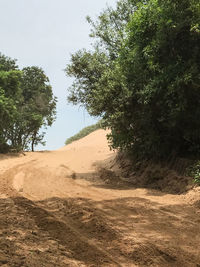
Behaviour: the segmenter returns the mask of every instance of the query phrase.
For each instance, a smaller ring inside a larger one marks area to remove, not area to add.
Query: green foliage
[[[153,155],[163,156],[168,155],[173,151],[178,154],[199,153],[200,135],[199,136],[200,124],[199,117],[200,113],[198,96],[200,88],[200,77],[199,73],[200,67],[200,35],[192,30],[199,20],[198,1],[164,1],[150,0],[145,6],[141,4],[136,12],[135,12],[127,26],[127,37],[120,53],[119,60],[123,73],[126,78],[128,90],[132,92],[129,102],[132,109],[132,120],[135,124],[133,130],[136,134],[137,138],[135,145],[144,146],[144,152]]]
[[[113,147],[128,150],[142,157],[168,157],[172,154],[180,155],[200,153],[200,102],[199,98],[200,86],[200,5],[198,0],[157,0],[139,1],[119,0],[115,9],[108,8],[101,13],[96,23],[89,18],[88,19],[92,26],[91,37],[96,39],[92,51],[83,50],[72,55],[71,62],[66,69],[66,74],[76,79],[70,89],[69,102],[85,106],[89,113],[94,116],[101,116],[104,120],[105,125],[111,129],[110,141]]]
[[[7,71],[14,70],[18,69],[18,66],[16,64],[16,60],[10,59],[12,58],[7,57],[0,52],[0,71]]]
[[[75,135],[71,137],[66,140],[65,145],[67,145],[84,137],[97,130],[101,128],[101,122],[99,122],[95,124],[84,128],[78,133]]]
[[[27,146],[26,142],[31,143],[32,150],[38,142],[42,143],[42,138],[43,140],[44,134],[39,133],[40,128],[43,127],[51,126],[55,118],[56,112],[56,99],[53,95],[51,86],[50,86],[48,77],[47,77],[42,69],[35,66],[31,67],[23,68],[22,83],[22,87],[23,103],[22,108],[20,113],[23,119],[19,118],[19,122],[23,122],[23,127],[25,127],[27,133],[29,133],[29,136],[24,143]]]
[[[96,22],[94,22],[88,15],[87,20],[92,27],[90,37],[97,40],[94,45],[95,48],[104,52],[108,56],[110,60],[116,59],[121,48],[121,45],[126,35],[125,27],[130,18],[131,14],[137,9],[136,3],[140,2],[146,2],[143,0],[122,0],[117,2],[116,10],[108,6],[104,11],[100,13]]]
[[[7,71],[3,70],[0,70],[0,123],[0,142],[2,149],[0,150],[4,151],[3,146],[4,148],[9,140],[9,131],[13,126],[16,119],[18,113],[17,111],[17,107],[19,103],[21,94],[20,82],[21,78],[21,72],[18,70],[14,70],[12,64],[11,67],[13,68]],[[9,58],[7,63],[12,62]],[[0,57],[0,61],[2,65],[1,58]],[[4,69],[3,68],[1,64],[1,69]],[[3,57],[3,58],[5,62],[5,57]],[[8,69],[8,67],[6,64],[6,68]]]
[[[37,143],[43,143],[44,134],[39,133],[40,128],[43,127],[50,126],[54,121],[56,113],[56,99],[53,95],[51,86],[50,86],[49,81],[43,70],[37,67],[29,67],[19,70],[16,65],[16,61],[9,58],[1,54],[0,55],[0,152],[5,152],[11,148],[16,149],[14,150],[28,149],[31,144],[32,151]]]
[[[189,167],[187,171],[187,175],[188,175],[194,178],[194,182],[199,185],[200,185],[200,161],[197,161],[197,162],[193,164],[193,165]]]

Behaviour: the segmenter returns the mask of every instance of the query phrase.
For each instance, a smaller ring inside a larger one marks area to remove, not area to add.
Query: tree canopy
[[[112,147],[133,151],[136,155],[144,157],[168,157],[172,154],[180,155],[200,153],[200,100],[199,96],[200,90],[200,4],[198,0],[150,0],[146,1],[120,0],[114,9],[109,7],[100,14],[96,22],[88,18],[92,27],[91,36],[94,40],[92,51],[81,50],[71,56],[71,63],[67,65],[66,74],[75,78],[74,82],[70,89],[69,102],[83,105],[91,115],[103,117],[105,127],[111,127],[110,143]]]
[[[21,70],[18,67],[15,60],[10,59],[10,58],[0,54],[0,122],[1,120],[0,129],[0,152],[5,152],[11,149],[19,150],[24,149],[28,149],[30,145],[33,151],[35,145],[43,142],[44,133],[40,133],[41,126],[42,127],[50,126],[54,121],[56,113],[56,97],[53,96],[52,89],[49,83],[49,79],[41,68],[35,66],[31,67],[27,67]]]

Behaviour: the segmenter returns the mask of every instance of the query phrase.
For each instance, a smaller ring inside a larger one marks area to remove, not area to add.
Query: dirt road
[[[99,175],[94,167],[115,154],[108,149],[104,130],[99,130],[82,139],[57,151],[29,153],[20,157],[0,157],[0,211],[1,215],[0,226],[0,266],[8,267],[27,266],[25,267],[84,266],[178,266],[185,267],[200,266],[200,204],[192,205],[187,196],[180,195],[164,194],[158,191],[127,186],[118,181],[113,181],[113,177]]]

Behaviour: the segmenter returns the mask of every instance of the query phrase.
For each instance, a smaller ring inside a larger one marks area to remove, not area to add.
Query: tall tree
[[[173,151],[178,154],[191,153],[200,153],[200,123],[198,119],[200,112],[199,106],[200,74],[200,5],[198,0],[172,0],[166,1],[162,0],[134,1],[122,0],[117,2],[116,9],[108,8],[101,13],[96,23],[91,22],[92,26],[92,35],[95,39],[93,51],[82,50],[72,55],[71,62],[66,69],[66,74],[76,78],[70,90],[69,101],[75,104],[80,104],[85,106],[91,115],[104,117],[105,125],[110,127],[112,131],[110,138],[112,146],[131,150],[145,157],[150,156],[168,156]]]

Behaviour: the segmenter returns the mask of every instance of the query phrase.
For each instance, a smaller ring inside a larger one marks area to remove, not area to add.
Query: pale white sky
[[[95,122],[83,109],[69,105],[66,100],[67,90],[72,81],[71,79],[66,77],[63,71],[70,59],[70,54],[82,48],[90,48],[91,39],[89,38],[90,28],[85,18],[88,15],[94,18],[105,8],[107,3],[110,6],[115,6],[117,0],[24,0],[0,0],[0,52],[10,57],[18,60],[17,62],[20,68],[27,66],[31,66],[35,65],[43,68],[50,80],[54,93],[58,97],[57,112],[57,119],[51,128],[48,129],[45,139],[47,142],[46,147],[39,146],[39,149],[45,149],[52,150],[63,146],[66,139],[76,133],[82,128]]]

